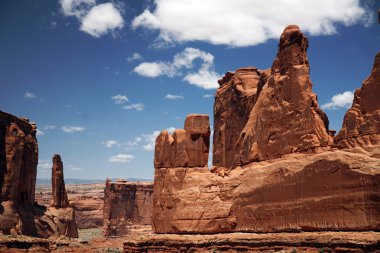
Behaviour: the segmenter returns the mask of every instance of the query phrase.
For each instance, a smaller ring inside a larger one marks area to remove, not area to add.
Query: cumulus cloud
[[[86,14],[82,20],[82,22],[80,30],[81,30],[95,37],[99,37],[115,30],[116,29],[121,29],[124,25],[124,21],[119,11],[115,7],[112,3],[106,3],[100,4],[95,6]]]
[[[81,132],[85,130],[85,127],[77,126],[64,126],[61,128],[64,132],[68,133]]]
[[[266,1],[258,0],[210,0],[206,1],[200,0],[154,0],[155,4],[147,9],[133,20],[132,26],[135,30],[140,27],[152,30],[159,30],[159,41],[170,43],[192,41],[204,41],[215,45],[244,46],[256,45],[265,42],[269,39],[277,39],[285,27],[290,24],[298,24],[304,32],[314,36],[321,35],[329,35],[337,33],[338,26],[349,26],[360,23],[368,24],[371,15],[369,10],[361,4],[361,0],[350,0],[340,1],[322,0],[318,1],[308,0],[270,0]]]
[[[206,94],[202,96],[204,97],[202,98],[212,98],[214,96],[210,94]]]
[[[155,143],[156,139],[160,133],[161,132],[157,130],[149,134],[143,134],[142,137],[145,143],[143,146],[143,149],[147,151],[151,151],[154,150],[155,146]],[[166,129],[169,133],[173,133],[175,129],[174,127],[170,127]]]
[[[136,53],[134,53],[129,57],[125,59],[129,62],[130,62],[142,60],[143,58],[140,53],[134,52]]]
[[[137,111],[143,111],[145,107],[146,106],[142,103],[135,103],[137,104],[132,104],[124,106],[123,108],[127,110],[129,110],[133,109]]]
[[[70,165],[69,168],[69,170],[74,171],[83,171],[83,169],[79,167],[73,166],[75,165]]]
[[[111,98],[114,102],[116,104],[124,104],[129,101],[127,97],[128,96],[117,94],[119,95],[112,96]]]
[[[73,16],[77,18],[81,23],[80,30],[89,34],[94,37],[99,37],[122,28],[124,25],[124,21],[119,10],[115,6],[113,3],[104,3],[96,5],[96,0],[62,0],[60,1],[62,12],[65,16]]]
[[[189,83],[205,89],[213,89],[218,87],[217,81],[219,78],[220,74],[217,73],[214,68],[214,56],[211,54],[200,50],[195,48],[187,48],[180,53],[176,54],[173,58],[172,62],[165,62],[161,61],[153,62],[144,62],[135,67],[134,70],[139,75],[152,78],[165,75],[169,77],[179,76],[183,75],[182,70],[187,71],[184,75],[183,80]],[[193,64],[196,59],[200,59],[202,62],[201,66],[197,72],[189,71],[194,67]]]
[[[116,154],[118,155],[111,156],[108,160],[109,162],[116,163],[125,163],[129,162],[136,157],[132,156],[134,155],[128,154]]]
[[[184,99],[184,97],[180,95],[168,94],[164,97],[164,99],[171,100],[177,100]]]
[[[60,1],[63,14],[67,16],[75,16],[78,18],[80,18],[85,15],[85,14],[91,7],[95,5],[95,0],[62,0]]]
[[[349,108],[352,104],[354,97],[354,93],[351,91],[345,91],[345,92],[338,94],[334,95],[331,99],[331,101],[326,103],[322,105],[321,106],[322,109],[331,110],[336,110],[342,108]]]
[[[118,144],[119,143],[115,140],[108,140],[101,143],[106,146],[108,148],[110,148]]]
[[[25,92],[24,97],[24,98],[29,99],[34,99],[38,97],[32,92]]]

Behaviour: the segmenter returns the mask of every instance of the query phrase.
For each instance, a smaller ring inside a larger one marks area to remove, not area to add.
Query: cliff
[[[128,234],[129,226],[134,224],[145,225],[150,225],[152,217],[153,188],[153,184],[149,182],[129,182],[122,180],[111,182],[108,178],[106,184],[104,191],[104,207],[103,212],[104,230],[105,236],[119,236]]]
[[[10,114],[0,111],[0,186],[1,190],[0,201],[0,231],[5,234],[17,234],[44,237],[48,237],[54,235],[62,235],[70,237],[78,237],[75,222],[75,213],[73,208],[64,208],[60,209],[52,208],[47,209],[45,206],[38,205],[35,201],[35,188],[38,157],[38,146],[36,136],[36,125],[30,122],[25,118],[19,118]]]
[[[333,132],[329,130],[329,122],[325,113],[319,108],[316,95],[312,90],[312,83],[309,76],[310,68],[307,55],[308,40],[296,25],[286,27],[280,39],[277,55],[270,69],[263,71],[254,67],[238,69],[235,73],[229,72],[219,81],[220,86],[215,95],[214,114],[213,167],[209,170],[206,162],[196,163],[205,153],[198,152],[198,158],[188,157],[188,164],[200,164],[196,166],[178,165],[172,162],[177,155],[173,150],[176,145],[175,137],[164,131],[156,140],[153,215],[153,230],[157,233],[189,233],[194,234],[240,232],[339,231],[355,231],[378,230],[380,226],[380,152],[379,143],[374,141],[379,139],[378,127],[380,106],[377,96],[379,92],[378,55],[371,75],[356,93],[353,106],[346,115],[342,130],[333,143]],[[359,132],[353,141],[344,135],[351,130]],[[169,161],[158,166],[156,161]],[[203,142],[209,143],[204,137]]]

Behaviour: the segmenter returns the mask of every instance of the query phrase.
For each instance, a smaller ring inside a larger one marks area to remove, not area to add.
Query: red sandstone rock
[[[38,147],[36,137],[36,128],[35,124],[31,124],[27,118],[19,118],[4,112],[0,111],[0,186],[1,190],[0,201],[0,232],[6,234],[18,234],[42,237],[48,237],[54,235],[62,235],[72,237],[78,237],[75,221],[75,215],[73,207],[63,208],[57,211],[53,208],[47,210],[45,206],[35,204],[35,188],[38,157]]]
[[[370,76],[364,81],[361,88],[355,91],[354,100],[352,105],[345,115],[342,128],[334,140],[338,147],[342,147],[351,148],[357,146],[363,146],[380,143],[380,51],[376,56]]]
[[[63,164],[60,155],[56,154],[55,154],[53,158],[52,177],[52,193],[53,197],[52,200],[52,204],[51,206],[58,208],[64,207],[68,207],[69,203],[66,192],[65,187],[63,171]]]
[[[266,74],[254,67],[250,67],[248,68],[242,68],[237,70],[236,73],[227,72],[223,78],[219,80],[220,87],[217,91],[215,96],[214,111],[213,161],[213,165],[216,166],[230,168],[233,164],[233,160],[238,152],[235,146],[240,136],[240,134],[247,122],[250,113],[254,104],[259,85],[260,82],[265,83],[266,78],[263,76]]]
[[[313,152],[322,150],[333,142],[328,130],[328,118],[318,106],[316,95],[312,91],[312,84],[309,77],[309,65],[306,50],[308,46],[308,40],[301,32],[297,26],[293,25],[287,27],[281,36],[278,48],[277,56],[272,66],[270,75],[266,82],[256,95],[255,101],[246,124],[235,147],[239,153],[234,160],[235,165],[247,164],[251,162],[277,158],[285,154],[296,152]]]
[[[209,124],[209,119],[208,115],[198,114],[192,114],[187,116],[185,123],[184,129],[178,129],[174,131],[173,136],[169,134],[167,130],[162,131],[156,140],[155,148],[154,167],[157,168],[182,167],[201,167],[206,166],[208,162],[210,129]]]
[[[213,173],[206,168],[164,168],[155,170],[153,221],[153,231],[157,233],[213,233],[236,232],[263,232],[337,230],[356,231],[376,230],[380,229],[380,203],[379,199],[380,185],[380,149],[373,148],[365,153],[350,152],[339,150],[313,154],[293,154],[287,155],[286,159],[277,159],[250,164],[245,168],[238,167],[224,175]]]
[[[103,211],[104,229],[105,236],[119,236],[128,234],[131,225],[146,225],[151,224],[153,201],[153,184],[149,182],[134,183],[120,180],[112,183],[109,179],[107,179],[104,191],[104,207]]]

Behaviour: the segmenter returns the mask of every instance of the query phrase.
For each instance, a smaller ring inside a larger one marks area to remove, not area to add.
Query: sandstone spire
[[[62,163],[60,155],[56,154],[55,154],[53,158],[52,177],[52,193],[53,195],[52,206],[59,208],[68,207],[69,203],[66,192],[65,187],[63,171],[63,163]]]
[[[308,41],[296,24],[286,27],[280,38],[277,56],[270,71],[269,77],[263,76],[267,81],[261,83],[255,96],[254,103],[247,122],[235,147],[239,153],[235,158],[234,163],[236,165],[246,164],[250,162],[278,158],[285,154],[296,152],[314,152],[322,149],[332,143],[332,138],[329,134],[328,125],[328,119],[324,112],[318,107],[317,97],[312,90],[312,84],[309,74],[309,65],[306,51],[308,46]]]

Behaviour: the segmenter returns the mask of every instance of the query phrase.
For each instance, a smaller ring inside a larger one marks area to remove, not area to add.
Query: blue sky
[[[212,119],[213,96],[217,85],[216,80],[228,71],[247,66],[255,66],[261,69],[270,67],[276,54],[278,39],[285,25],[297,23],[309,38],[309,58],[314,91],[330,120],[330,128],[339,130],[346,110],[352,100],[352,93],[370,73],[375,54],[380,50],[380,26],[377,22],[377,11],[380,7],[380,1],[360,1],[356,0],[336,1],[277,1],[181,0],[121,1],[72,0],[53,1],[48,0],[12,1],[0,1],[0,109],[18,116],[26,116],[38,124],[39,159],[38,178],[50,178],[51,158],[56,153],[61,154],[67,178],[103,179],[107,177],[122,177],[154,178],[153,161],[154,139],[160,129],[181,128],[188,113],[208,113]]]

